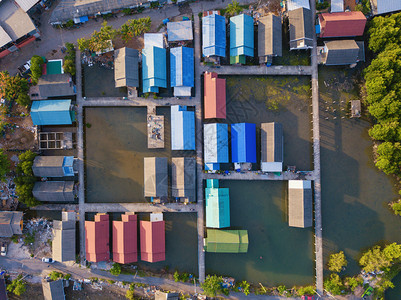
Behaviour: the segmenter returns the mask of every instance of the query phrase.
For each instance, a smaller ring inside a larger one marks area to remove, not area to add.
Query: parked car
[[[3,243],[1,247],[1,254],[0,252],[1,256],[6,256],[7,252],[7,244],[5,243]]]
[[[52,258],[48,258],[44,257],[43,259],[42,257],[42,262],[49,263],[54,263],[54,260]]]

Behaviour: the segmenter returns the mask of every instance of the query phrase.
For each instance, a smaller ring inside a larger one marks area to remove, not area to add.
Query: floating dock
[[[156,115],[156,107],[154,106],[148,106],[147,121],[148,143],[148,148],[152,149],[159,148],[164,148],[165,139],[164,130],[164,116],[158,115]]]

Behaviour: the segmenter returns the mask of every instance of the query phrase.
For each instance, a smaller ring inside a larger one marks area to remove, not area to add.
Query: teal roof
[[[70,110],[71,104],[71,100],[44,100],[40,101],[33,101],[31,108],[31,116],[33,125],[68,125],[75,121],[75,116],[74,112]]]
[[[206,208],[206,227],[217,228],[221,228],[230,227],[230,211],[229,192],[229,188],[218,188],[218,181],[207,179],[207,187],[205,188]]]
[[[159,92],[158,88],[160,87],[167,88],[166,58],[166,49],[152,46],[148,46],[142,50],[142,69],[143,91],[144,93],[151,92]]]
[[[253,18],[248,15],[242,14],[230,18],[230,56],[235,56],[244,55],[254,57],[254,29]]]

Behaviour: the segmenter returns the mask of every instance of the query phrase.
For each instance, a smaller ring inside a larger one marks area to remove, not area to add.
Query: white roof
[[[263,172],[282,172],[283,168],[283,163],[281,162],[261,162],[261,167]]]
[[[12,41],[11,37],[6,33],[4,29],[0,26],[0,47],[1,47]]]
[[[153,222],[163,221],[163,213],[154,213],[150,214],[150,221]]]
[[[165,48],[164,45],[164,38],[163,33],[145,33],[144,36],[144,48],[145,48],[153,46],[160,48]]]
[[[188,20],[184,21],[174,22],[168,22],[167,25],[167,29],[168,41],[180,41],[193,40],[193,38],[192,21]]]
[[[178,97],[182,96],[181,97],[191,96],[191,87],[182,86],[180,87],[174,87],[174,96]]]
[[[311,181],[307,180],[289,180],[289,188],[292,189],[311,189]]]
[[[344,12],[344,0],[331,0],[331,8],[330,8],[332,13],[335,12]]]
[[[309,0],[288,0],[287,3],[287,10],[290,11],[303,7],[307,9],[311,9],[310,8]]]
[[[15,0],[16,3],[26,12],[37,3],[40,1],[38,0]]]
[[[401,1],[399,0],[372,0],[373,4],[373,10],[374,14],[382,14],[396,11],[401,10]]]

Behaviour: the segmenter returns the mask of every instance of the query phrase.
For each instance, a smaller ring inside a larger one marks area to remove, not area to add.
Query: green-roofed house
[[[230,213],[229,192],[229,188],[219,188],[219,181],[216,179],[206,179],[207,187],[205,188],[206,210],[206,227],[217,228],[221,228],[230,227]]]
[[[31,108],[31,116],[33,125],[70,125],[75,119],[75,114],[71,107],[71,100],[44,100],[40,101],[33,101]]]
[[[227,230],[207,229],[207,237],[204,241],[204,247],[206,252],[223,253],[247,253],[249,241],[248,240],[248,230]]]

